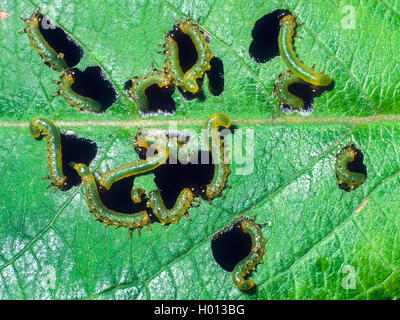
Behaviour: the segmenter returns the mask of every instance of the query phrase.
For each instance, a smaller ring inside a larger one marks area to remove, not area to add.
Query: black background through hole
[[[179,63],[181,68],[184,73],[190,69],[196,62],[198,58],[198,55],[194,44],[190,37],[186,34],[181,31],[178,27],[178,25],[175,25],[173,30],[168,33],[174,39],[178,46],[179,59]]]
[[[358,149],[353,146],[353,149],[357,151],[357,153],[355,157],[353,162],[349,162],[347,166],[348,168],[351,172],[362,173],[366,175],[367,175],[367,168],[363,162],[364,161],[364,157],[362,152]]]
[[[252,245],[251,238],[249,234],[243,232],[240,226],[240,223],[236,222],[235,224],[217,233],[213,238],[211,242],[211,247],[214,259],[221,267],[223,269],[227,271],[232,272],[237,263],[242,260],[250,253]]]
[[[278,9],[268,14],[257,20],[252,31],[253,40],[250,45],[249,49],[249,53],[252,58],[258,63],[265,63],[275,57],[279,55],[278,37],[280,28],[279,23],[280,19],[285,15],[290,13],[289,11],[285,10]]]
[[[120,213],[131,214],[136,213],[143,210],[146,210],[146,202],[142,195],[142,202],[136,204],[132,201],[131,196],[131,190],[134,185],[134,181],[135,177],[132,176],[118,181],[112,184],[111,189],[105,192],[100,192],[100,197],[104,205],[108,208],[115,211]]]
[[[72,162],[79,163],[83,163],[89,166],[91,162],[95,157],[97,153],[97,147],[96,143],[88,139],[84,138],[78,138],[72,131],[68,131],[60,134],[61,139],[62,161],[62,165],[64,174],[67,178],[67,188],[69,189],[80,184],[81,183],[81,179],[77,172],[70,164]]]
[[[78,70],[80,69],[75,68],[71,70],[75,73],[74,78],[74,82],[72,85],[72,89],[78,94],[87,97],[89,97],[101,103],[104,109],[103,112],[108,108],[118,99],[118,95],[116,91],[113,87],[111,83],[106,79],[104,74],[100,67],[96,66],[91,66],[82,71]]]
[[[213,57],[210,62],[211,69],[206,72],[207,75],[209,80],[209,89],[211,93],[215,96],[219,96],[223,92],[224,88],[224,67],[222,59],[221,59],[217,57]]]
[[[168,87],[160,87],[156,84],[146,88],[145,93],[149,102],[149,113],[152,114],[160,112],[164,114],[171,114],[175,113],[176,109],[175,101],[171,97],[174,91],[174,86]]]
[[[301,110],[305,113],[310,113],[313,111],[314,103],[314,98],[320,95],[322,91],[318,88],[313,87],[307,84],[295,83],[296,84],[291,84],[288,89],[291,93],[300,98],[304,101],[304,110]],[[286,112],[290,112],[294,111],[288,106],[284,105],[282,106],[281,106],[283,111]]]
[[[154,180],[158,188],[160,189],[162,198],[167,208],[172,208],[174,205],[182,189],[189,187],[193,187],[197,189],[201,189],[211,182],[214,172],[214,166],[212,163],[211,153],[207,151],[196,151],[192,156],[193,158],[197,156],[199,164],[195,164],[189,163],[185,165],[179,162],[176,164],[169,164],[170,160],[174,161],[173,156],[171,156],[167,163],[155,169],[154,172],[155,177]],[[202,156],[204,159],[208,158],[209,164],[201,164],[201,160]]]
[[[41,14],[40,13],[38,18],[39,24],[39,30],[43,37],[56,52],[64,54],[64,59],[70,68],[78,64],[83,56],[84,52],[82,48],[66,34],[64,30],[57,26],[53,24],[49,24],[49,19],[42,24],[43,18],[48,19]],[[43,24],[45,27],[49,28],[43,28]]]

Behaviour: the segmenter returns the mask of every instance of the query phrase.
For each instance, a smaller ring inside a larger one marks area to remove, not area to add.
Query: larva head
[[[189,189],[195,198],[196,197],[200,196],[204,199],[208,200],[207,195],[206,189],[207,190],[206,186],[198,186],[192,185],[188,187],[190,188]]]
[[[280,20],[280,25],[287,23],[294,24],[295,24],[295,17],[289,12],[285,12],[281,15]]]
[[[184,78],[183,76],[184,89],[192,93],[196,93],[199,91],[199,87],[195,78],[189,73],[185,73]]]
[[[82,179],[83,180],[90,177],[93,177],[93,175],[88,167],[84,164],[80,163],[76,163],[74,166],[74,168]]]

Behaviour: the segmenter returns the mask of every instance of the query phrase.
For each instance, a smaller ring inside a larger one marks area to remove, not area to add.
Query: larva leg
[[[112,225],[117,228],[122,226],[131,230],[138,229],[139,234],[141,228],[150,222],[149,217],[146,211],[142,211],[130,214],[124,214],[116,212],[105,207],[100,198],[94,176],[88,167],[84,164],[75,164],[74,168],[81,177],[84,190],[84,195],[88,205],[89,209],[93,214],[95,220],[99,220],[103,222],[105,226]]]
[[[37,117],[32,120],[29,127],[29,131],[34,138],[38,139],[43,135],[47,143],[46,147],[47,151],[47,155],[49,171],[49,175],[44,178],[49,178],[51,182],[50,186],[55,186],[55,191],[58,189],[63,190],[67,189],[66,177],[63,172],[62,163],[61,143],[61,139],[59,130],[55,124],[51,121],[45,118]]]
[[[261,225],[257,224],[253,219],[243,218],[238,221],[243,232],[249,234],[251,238],[252,245],[252,249],[248,256],[239,262],[235,267],[232,273],[232,279],[234,283],[239,289],[247,291],[254,287],[254,281],[250,279],[244,279],[259,264],[263,262],[262,258],[266,251],[265,248],[266,240],[262,234]]]
[[[194,199],[193,193],[187,188],[185,188],[180,193],[173,208],[169,209],[166,208],[161,196],[160,190],[153,191],[149,194],[149,198],[147,206],[152,209],[154,214],[159,220],[162,225],[170,223],[176,223],[180,220],[183,215],[187,214],[187,210],[191,207]]]

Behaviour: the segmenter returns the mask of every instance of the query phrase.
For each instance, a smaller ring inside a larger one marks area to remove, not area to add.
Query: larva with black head
[[[63,190],[63,191],[67,189],[66,177],[63,171],[62,164],[61,139],[59,130],[55,124],[51,121],[45,118],[37,117],[32,120],[29,126],[29,130],[31,134],[34,138],[39,139],[43,136],[46,139],[47,145],[46,144],[49,173],[50,174],[44,178],[49,178],[51,182],[49,186],[55,186],[55,191],[58,189]]]
[[[149,215],[146,211],[142,211],[129,214],[123,214],[109,209],[105,207],[100,198],[95,178],[89,168],[84,164],[79,163],[74,165],[74,168],[81,177],[84,190],[84,195],[90,211],[94,214],[94,219],[103,222],[105,226],[112,225],[116,228],[121,227],[125,227],[129,229],[131,234],[134,229],[138,229],[139,234],[142,227],[148,225],[150,221]],[[136,203],[138,198],[142,196],[143,190],[138,189],[132,197]]]
[[[213,55],[210,50],[208,38],[203,30],[202,31],[197,22],[193,22],[190,18],[184,22],[179,22],[174,28],[175,30],[165,35],[165,44],[162,46],[166,49],[162,52],[166,54],[165,66],[165,70],[173,79],[176,85],[186,91],[193,93],[197,93],[200,89],[197,80],[203,78],[205,72],[211,69],[210,62],[213,57]],[[174,32],[179,32],[179,31],[189,36],[195,47],[197,54],[197,60],[187,71],[183,72],[179,59],[179,50],[177,42],[174,39]]]
[[[251,271],[255,269],[257,265],[263,262],[262,258],[266,251],[265,246],[266,240],[262,233],[261,227],[264,226],[258,224],[252,219],[244,217],[237,222],[242,231],[250,235],[252,244],[252,247],[249,255],[239,262],[234,268],[232,272],[232,279],[235,285],[240,289],[245,291],[249,290],[253,288],[255,284],[253,280],[245,278]]]
[[[323,73],[316,73],[313,69],[306,66],[301,62],[296,53],[294,49],[293,42],[293,37],[295,33],[296,24],[294,16],[287,13],[282,16],[280,20],[280,30],[278,40],[279,49],[282,59],[289,69],[298,77],[303,80],[316,86],[329,86],[333,80],[329,76]]]

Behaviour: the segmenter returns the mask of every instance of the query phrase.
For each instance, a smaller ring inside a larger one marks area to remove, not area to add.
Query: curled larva
[[[336,155],[335,169],[335,173],[337,178],[338,184],[341,189],[345,191],[350,192],[356,189],[362,185],[366,181],[367,177],[366,167],[362,162],[363,157],[360,150],[356,148],[353,144],[351,144],[344,148]],[[350,170],[349,165],[353,164],[356,162],[360,162],[359,168],[358,172]]]
[[[152,150],[158,152],[151,155],[151,157],[147,157],[146,160],[140,160],[120,166],[112,170],[110,170],[101,175],[99,180],[99,184],[103,189],[109,190],[112,184],[115,182],[128,177],[144,173],[153,170],[162,164],[165,163],[168,158],[169,153],[168,146],[168,142],[166,138],[159,140],[151,146]],[[148,143],[143,144],[143,141],[135,140],[135,147],[143,147],[147,149],[150,147],[146,144]]]
[[[43,60],[50,68],[56,71],[61,72],[69,68],[67,63],[64,58],[64,54],[61,52],[56,52],[45,39],[40,29],[39,24],[41,24],[44,17],[39,11],[39,8],[28,19],[20,18],[26,23],[26,27],[18,33],[27,33],[27,34],[32,45]]]
[[[261,226],[251,219],[247,218],[241,218],[238,222],[243,232],[249,234],[251,238],[252,246],[251,251],[248,256],[239,262],[235,267],[232,272],[232,279],[234,283],[239,289],[244,290],[250,290],[254,285],[254,281],[250,279],[244,279],[259,264],[263,262],[262,258],[266,251],[265,248],[266,240],[262,233]]]
[[[153,85],[158,85],[158,87],[163,88],[172,93],[174,90],[174,84],[172,83],[172,79],[167,73],[163,71],[157,70],[153,66],[153,71],[140,77],[134,77],[131,79],[131,83],[130,87],[125,90],[129,96],[135,103],[136,107],[140,114],[149,114],[150,110],[149,109],[150,107],[148,98],[146,94],[146,89]]]
[[[192,203],[194,200],[194,195],[188,188],[184,188],[180,193],[172,209],[167,209],[162,199],[160,190],[152,191],[149,195],[147,206],[153,210],[153,212],[158,219],[162,225],[170,223],[178,223],[178,222],[184,214],[189,218],[187,211],[191,206],[197,205],[197,203]]]
[[[51,182],[48,187],[54,186],[56,191],[57,189],[66,190],[67,188],[66,177],[63,172],[62,163],[61,140],[59,129],[57,127],[53,122],[45,118],[37,117],[32,120],[29,126],[29,130],[31,134],[34,138],[38,139],[44,136],[47,142],[47,157],[48,161],[49,175],[43,178],[48,178]]]
[[[303,80],[299,78],[291,71],[287,70],[280,75],[274,84],[274,93],[277,98],[282,105],[286,105],[295,111],[301,111],[305,108],[305,104],[302,98],[295,95],[289,91],[289,86],[293,84],[299,84],[310,85]],[[317,90],[316,88],[312,88],[315,93]]]
[[[74,168],[78,173],[82,180],[84,191],[84,195],[88,205],[89,209],[93,214],[95,220],[99,220],[103,222],[105,226],[112,225],[117,228],[122,226],[128,228],[131,232],[136,228],[140,234],[140,229],[144,226],[149,224],[150,221],[149,216],[146,211],[142,211],[130,214],[124,214],[116,212],[105,207],[100,198],[95,178],[89,168],[83,164],[79,163],[74,165]]]
[[[197,83],[197,79],[201,79],[206,71],[210,70],[210,62],[214,55],[211,53],[207,37],[197,24],[190,19],[186,20],[188,21],[178,23],[174,28],[177,29],[190,37],[195,47],[197,54],[197,59],[193,66],[191,66],[185,73],[182,69],[179,60],[179,50],[177,42],[174,39],[174,32],[168,33],[165,37],[166,41],[164,45],[165,49],[164,53],[166,54],[165,67],[167,73],[172,76],[176,85],[180,87],[185,91],[188,91],[192,93],[196,93],[200,90]]]
[[[280,21],[280,30],[278,40],[280,54],[284,62],[287,66],[296,76],[305,81],[314,85],[319,86],[327,86],[331,84],[332,80],[328,75],[321,73],[317,73],[303,64],[297,56],[293,44],[293,37],[295,33],[296,24],[295,19],[291,14],[287,14],[282,17]]]
[[[53,96],[59,95],[63,96],[67,103],[78,110],[88,111],[89,112],[100,113],[104,111],[102,104],[96,100],[90,97],[83,96],[74,91],[72,87],[75,81],[75,77],[78,71],[78,70],[74,68],[66,72],[62,75],[58,84],[58,91]]]
[[[226,185],[227,178],[230,172],[228,164],[225,160],[225,152],[223,142],[220,136],[219,127],[229,128],[231,124],[230,118],[226,114],[216,113],[208,117],[203,126],[204,134],[204,138],[207,145],[212,156],[213,162],[215,166],[213,179],[206,187],[205,193],[201,196],[210,201],[216,197],[221,196],[221,193]]]

